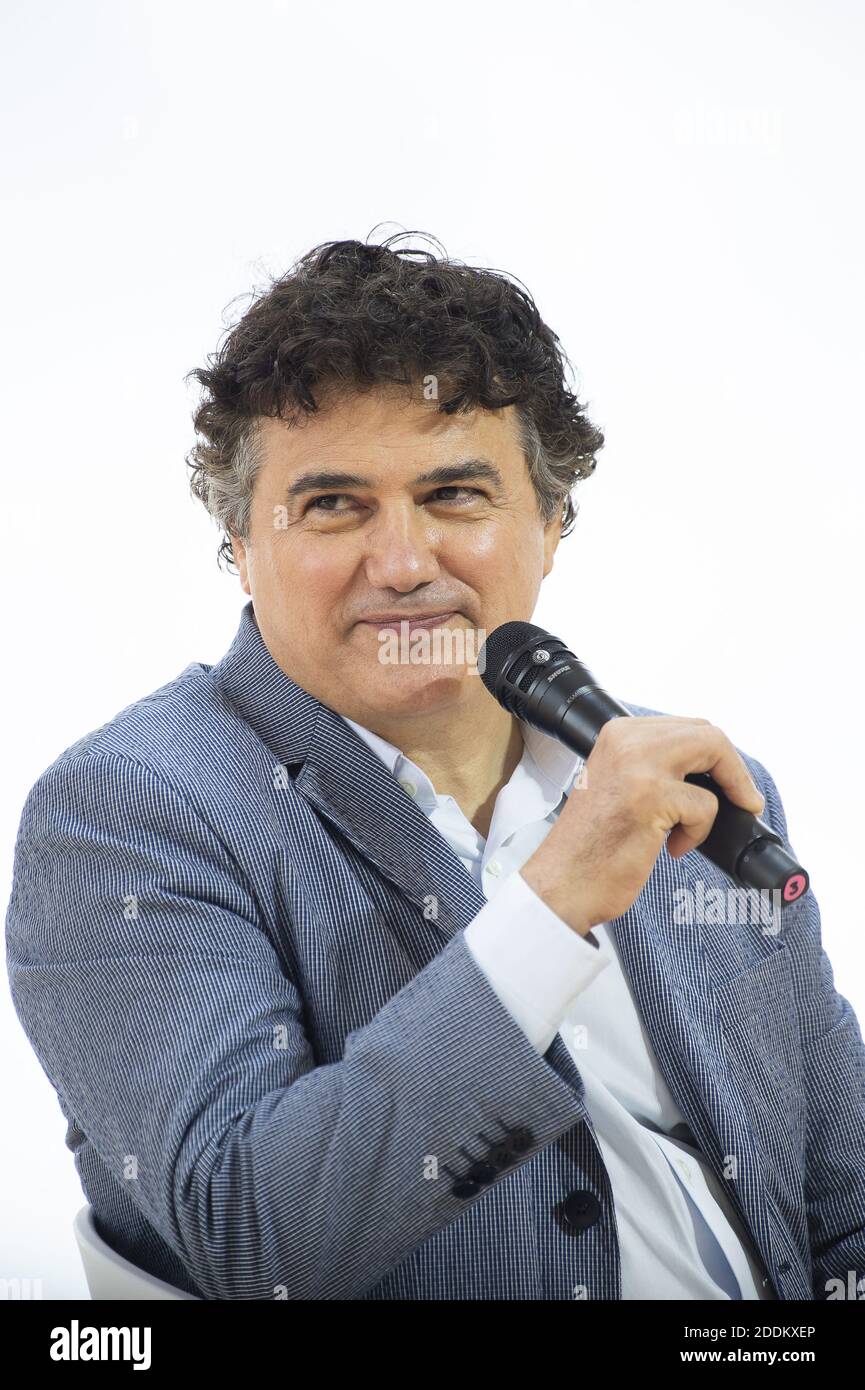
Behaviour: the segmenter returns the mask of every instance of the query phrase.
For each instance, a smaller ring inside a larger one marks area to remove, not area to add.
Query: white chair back
[[[95,1228],[92,1208],[89,1204],[81,1208],[74,1219],[73,1227],[91,1298],[95,1300],[183,1300],[200,1301],[194,1296],[144,1271],[117,1253],[104,1241]]]

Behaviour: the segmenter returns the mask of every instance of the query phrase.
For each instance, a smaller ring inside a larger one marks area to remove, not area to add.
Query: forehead
[[[288,476],[312,466],[337,465],[380,472],[404,469],[407,474],[419,471],[421,467],[454,462],[463,456],[485,455],[496,463],[503,475],[525,465],[519,437],[519,420],[514,406],[494,410],[474,409],[464,414],[447,415],[438,410],[435,400],[425,400],[418,392],[397,388],[335,394],[315,394],[321,409],[312,415],[299,414],[295,421],[262,416],[258,422],[263,468]]]

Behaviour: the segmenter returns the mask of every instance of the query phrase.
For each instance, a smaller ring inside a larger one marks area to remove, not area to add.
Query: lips
[[[402,623],[407,623],[410,630],[419,629],[431,629],[440,626],[455,615],[456,609],[450,611],[425,617],[421,615],[414,617],[410,615],[403,615],[399,617],[381,618],[362,620],[360,624],[378,629],[389,628],[399,628]]]

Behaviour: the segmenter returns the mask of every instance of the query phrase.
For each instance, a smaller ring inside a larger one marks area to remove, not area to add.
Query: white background
[[[667,712],[708,717],[772,771],[785,803],[792,843],[811,873],[837,986],[865,1020],[865,958],[857,865],[861,854],[860,609],[862,596],[863,142],[865,11],[852,0],[576,3],[294,6],[288,3],[5,3],[2,13],[3,439],[8,615],[2,861],[5,902],[20,811],[31,784],[65,747],[195,661],[215,662],[233,637],[244,595],[215,562],[218,531],[186,488],[194,387],[183,382],[257,290],[317,242],[418,228],[436,235],[454,258],[511,272],[526,283],[577,368],[580,392],[608,439],[595,476],[581,487],[578,527],[563,543],[534,619],[563,636],[614,695]],[[4,971],[0,1023],[5,1080],[0,1275],[41,1278],[45,1298],[87,1294],[69,1223],[83,1200],[57,1100],[13,1012]]]

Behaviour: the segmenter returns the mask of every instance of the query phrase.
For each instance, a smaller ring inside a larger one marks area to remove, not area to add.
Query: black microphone
[[[500,625],[489,635],[478,654],[477,669],[487,690],[511,715],[556,738],[586,760],[604,724],[612,718],[631,717],[629,710],[600,687],[594,677],[561,640],[531,623],[515,621]],[[684,780],[712,792],[719,804],[711,832],[696,849],[744,887],[774,890],[778,890],[783,907],[799,899],[809,888],[809,874],[784,847],[781,837],[764,821],[731,801],[718,783],[705,772],[687,773]]]

